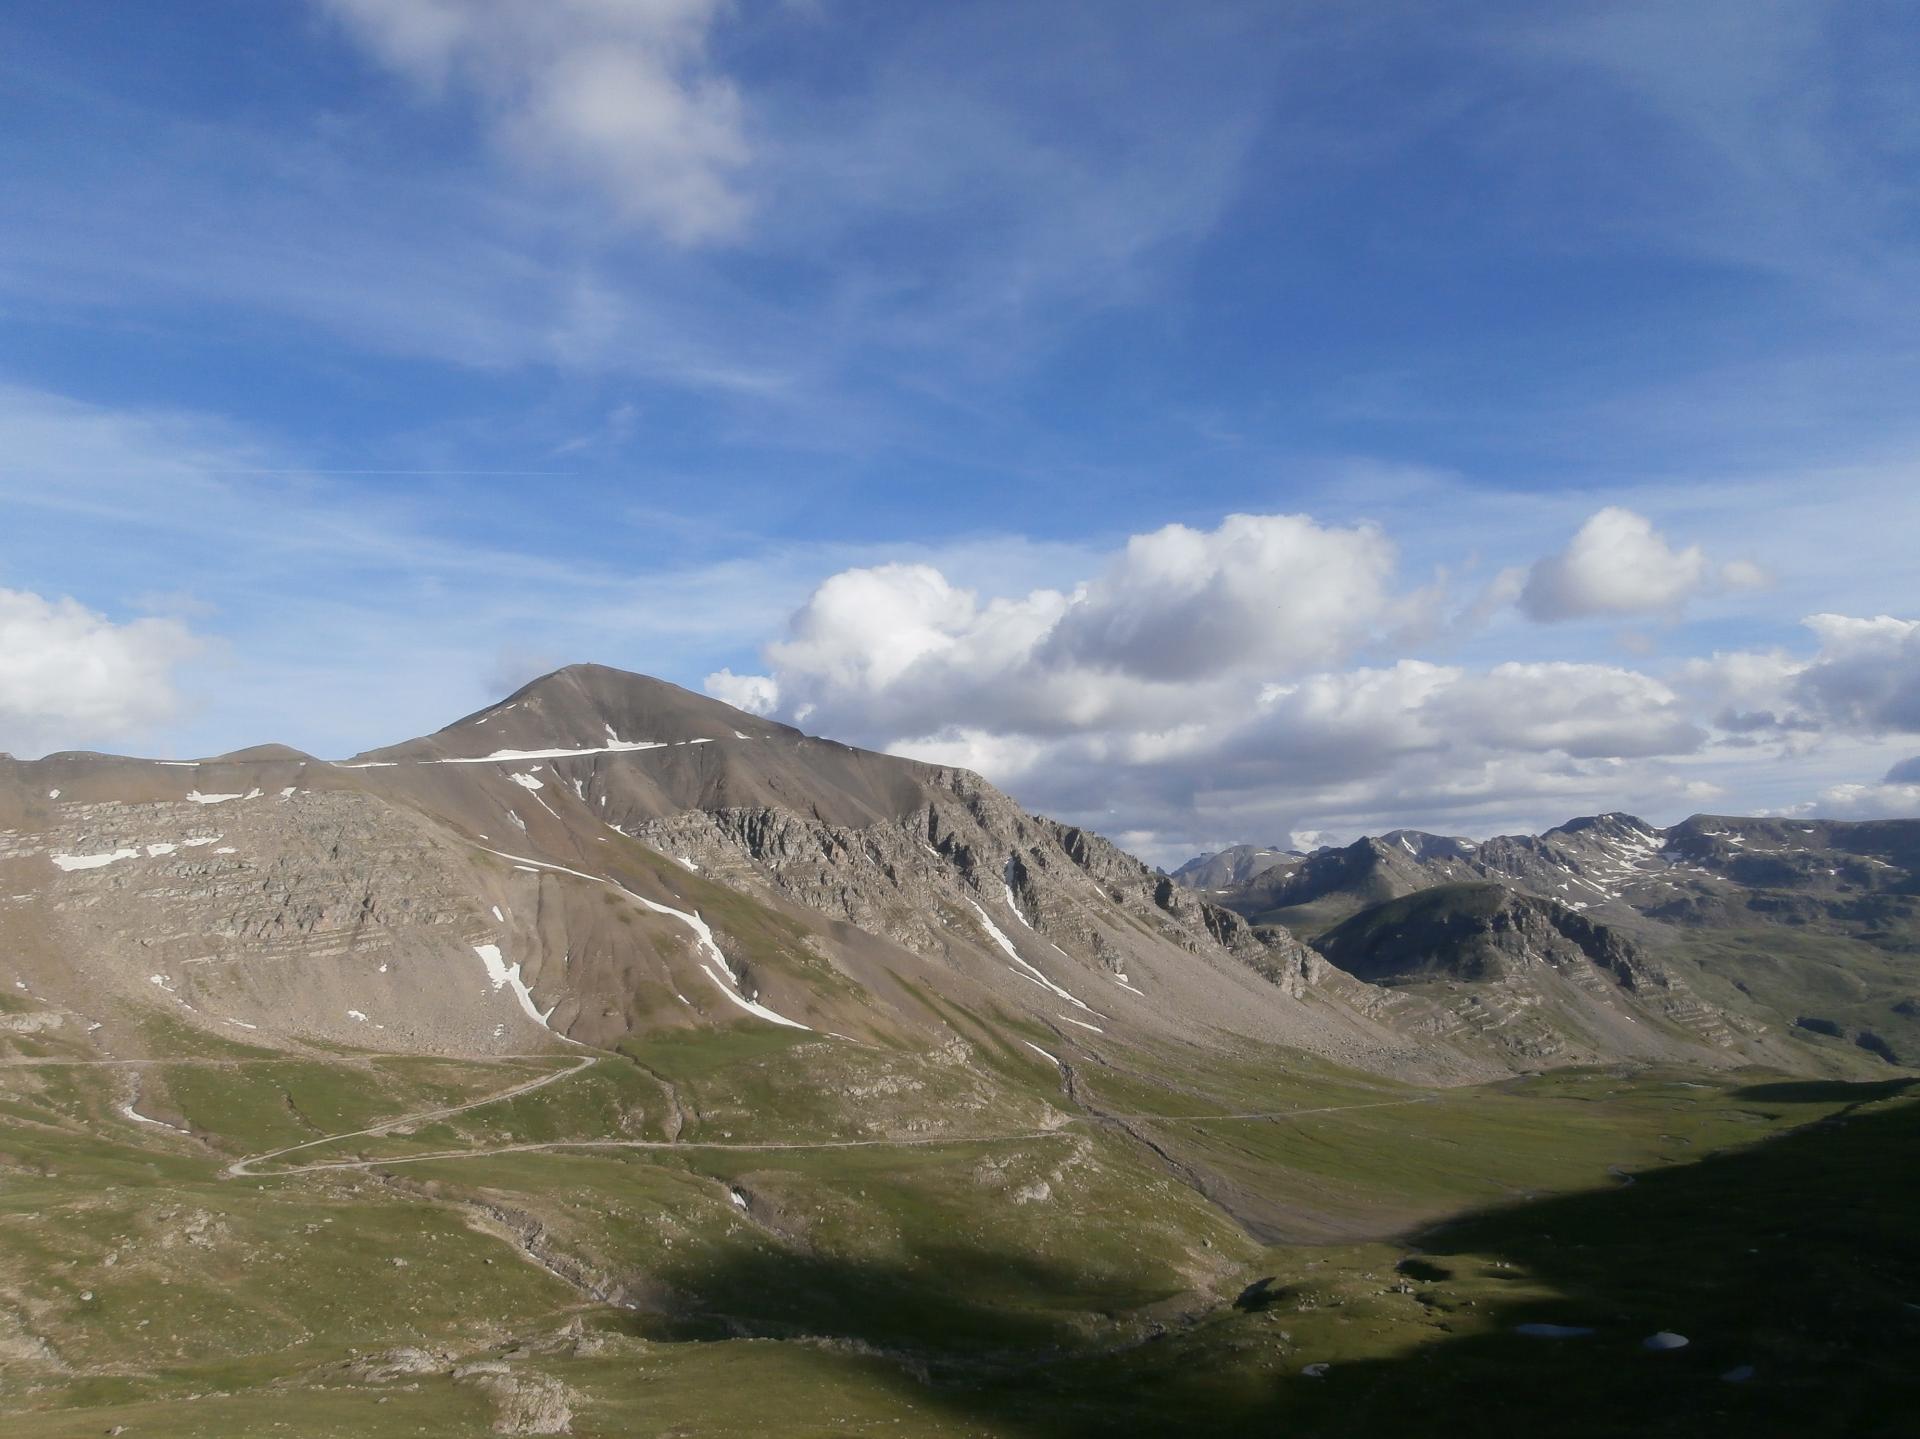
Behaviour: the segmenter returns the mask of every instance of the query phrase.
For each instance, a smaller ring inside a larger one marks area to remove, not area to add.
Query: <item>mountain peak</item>
[[[799,731],[737,709],[721,701],[658,678],[595,663],[575,663],[540,676],[503,698],[428,735],[360,758],[472,758],[503,752],[529,753],[618,751],[736,739],[799,738]]]

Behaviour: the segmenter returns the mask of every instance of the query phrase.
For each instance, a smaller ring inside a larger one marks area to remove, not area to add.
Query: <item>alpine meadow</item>
[[[1920,1431],[1920,179],[1920,10],[1825,0],[1202,0],[961,0],[931,7],[862,0],[90,0],[0,13],[0,1429],[9,1439],[473,1436],[1106,1439],[1110,1436],[1906,1439]]]

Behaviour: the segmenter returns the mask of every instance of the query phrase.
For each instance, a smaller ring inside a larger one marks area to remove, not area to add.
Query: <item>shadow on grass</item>
[[[1235,1304],[1186,1313],[1133,1302],[1059,1263],[972,1251],[962,1244],[910,1267],[806,1258],[774,1247],[672,1284],[681,1301],[666,1337],[808,1336],[834,1350],[885,1355],[880,1370],[913,1408],[944,1413],[966,1432],[1045,1439],[1124,1435],[1394,1436],[1447,1431],[1490,1439],[1633,1435],[1913,1436],[1920,1422],[1920,1103],[1862,1111],[1749,1148],[1637,1176],[1639,1182],[1471,1215],[1421,1235],[1421,1257],[1399,1270],[1431,1323],[1369,1347],[1362,1320],[1343,1333],[1349,1350],[1383,1356],[1334,1362],[1323,1376],[1303,1373],[1316,1354],[1277,1350],[1288,1292],[1278,1275],[1253,1283]],[[1818,1097],[1871,1103],[1899,1093],[1888,1085],[1822,1086]],[[1591,1329],[1583,1338],[1533,1338],[1514,1332],[1522,1323]],[[1514,1286],[1467,1283],[1499,1262],[1529,1282]],[[1661,1329],[1688,1336],[1687,1348],[1649,1353],[1642,1341]],[[1721,1377],[1750,1366],[1745,1383]]]
[[[1920,1083],[1920,1078],[1907,1077],[1869,1082],[1853,1082],[1837,1080],[1811,1080],[1775,1082],[1745,1086],[1731,1091],[1732,1097],[1764,1103],[1840,1103],[1852,1108],[1898,1097]]]

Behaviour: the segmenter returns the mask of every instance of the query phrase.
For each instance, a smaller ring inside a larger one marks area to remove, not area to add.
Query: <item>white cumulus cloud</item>
[[[1839,726],[1869,732],[1920,732],[1920,621],[1883,615],[1869,619],[1819,613],[1803,621],[1821,641],[1818,655],[1797,677],[1793,692],[1804,708],[1820,719]]]
[[[1814,803],[1805,807],[1806,812],[1824,818],[1859,820],[1920,817],[1920,776],[1913,782],[1848,783],[1832,786],[1822,791]]]
[[[899,754],[980,771],[1039,809],[1127,835],[1153,858],[1180,859],[1185,836],[1230,831],[1258,837],[1312,830],[1345,832],[1409,812],[1480,828],[1512,816],[1619,807],[1639,796],[1679,804],[1692,777],[1673,770],[1708,742],[1690,696],[1651,675],[1605,663],[1515,662],[1476,668],[1411,657],[1354,667],[1356,658],[1404,644],[1439,596],[1397,587],[1392,544],[1373,526],[1326,527],[1302,516],[1235,515],[1208,532],[1177,525],[1134,538],[1089,580],[1010,597],[984,597],[924,563],[843,570],[822,583],[792,618],[786,638],[766,646],[769,674],[710,676],[708,691],[739,705]]]
[[[34,754],[48,747],[70,747],[135,732],[170,718],[177,705],[171,677],[176,666],[199,650],[199,641],[175,619],[145,618],[118,625],[71,599],[50,600],[26,591],[0,589],[0,749]]]
[[[1108,573],[1076,594],[1048,639],[1049,655],[1146,679],[1189,680],[1253,666],[1292,670],[1338,660],[1365,638],[1386,612],[1396,558],[1394,548],[1377,528],[1365,525],[1347,529],[1322,527],[1303,515],[1234,515],[1210,532],[1175,524],[1131,539]]]
[[[1720,704],[1719,726],[1742,733],[1834,731],[1865,735],[1920,733],[1920,621],[1884,615],[1869,618],[1816,613],[1801,622],[1818,640],[1818,649],[1808,657],[1781,650],[1728,652],[1688,663],[1682,682]]]
[[[625,216],[683,242],[710,240],[737,232],[749,209],[738,180],[750,157],[742,103],[734,84],[712,66],[707,43],[722,0],[318,0],[381,62],[435,94],[459,87],[478,99],[495,145],[529,171],[595,186]]]
[[[772,714],[778,706],[778,686],[770,677],[754,675],[735,675],[729,667],[705,676],[704,687],[708,693],[742,711],[762,716]]]
[[[826,732],[882,743],[974,728],[987,733],[1061,734],[1108,730],[1142,734],[1169,730],[1190,720],[1197,706],[1245,705],[1257,683],[1336,662],[1399,622],[1407,602],[1392,592],[1393,548],[1373,527],[1325,528],[1303,517],[1238,515],[1207,532],[1176,525],[1132,539],[1099,576],[1067,590],[1041,588],[1017,597],[983,598],[927,564],[893,564],[842,571],[823,582],[792,619],[787,638],[767,647],[770,676],[716,676],[710,692],[776,698],[780,713]]]
[[[1534,620],[1549,622],[1591,617],[1674,612],[1709,580],[1711,566],[1699,545],[1676,550],[1645,517],[1621,507],[1606,507],[1585,522],[1564,550],[1535,563],[1518,600],[1523,611]],[[1750,565],[1741,571],[1743,579],[1758,579]]]

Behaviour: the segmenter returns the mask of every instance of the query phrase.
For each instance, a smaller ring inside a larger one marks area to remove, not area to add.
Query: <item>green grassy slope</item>
[[[1272,1050],[1076,1053],[1072,1084],[1015,1040],[965,1063],[745,1026],[635,1046],[536,1091],[397,1133],[315,1144],[278,1165],[382,1156],[368,1168],[226,1177],[232,1158],[506,1090],[570,1061],[234,1061],[142,1068],[141,1102],[196,1129],[196,1138],[119,1117],[128,1072],[90,1066],[0,1066],[0,1411],[9,1435],[318,1435],[481,1434],[527,1422],[542,1395],[562,1395],[574,1435],[1242,1433],[1403,1434],[1445,1405],[1485,1433],[1704,1432],[1789,1414],[1800,1433],[1894,1434],[1920,1294],[1910,1222],[1920,1106],[1883,1087],[1589,1070],[1438,1094],[1391,1085]],[[1234,1207],[1249,1197],[1296,1224],[1289,1243],[1256,1243],[1204,1191]],[[1526,1340],[1512,1326],[1532,1319],[1593,1326],[1585,1341]],[[1638,1339],[1665,1326],[1695,1340],[1677,1355],[1644,1355]],[[1759,1371],[1748,1387],[1715,1377],[1738,1363]],[[604,1146],[485,1152],[562,1139]]]

